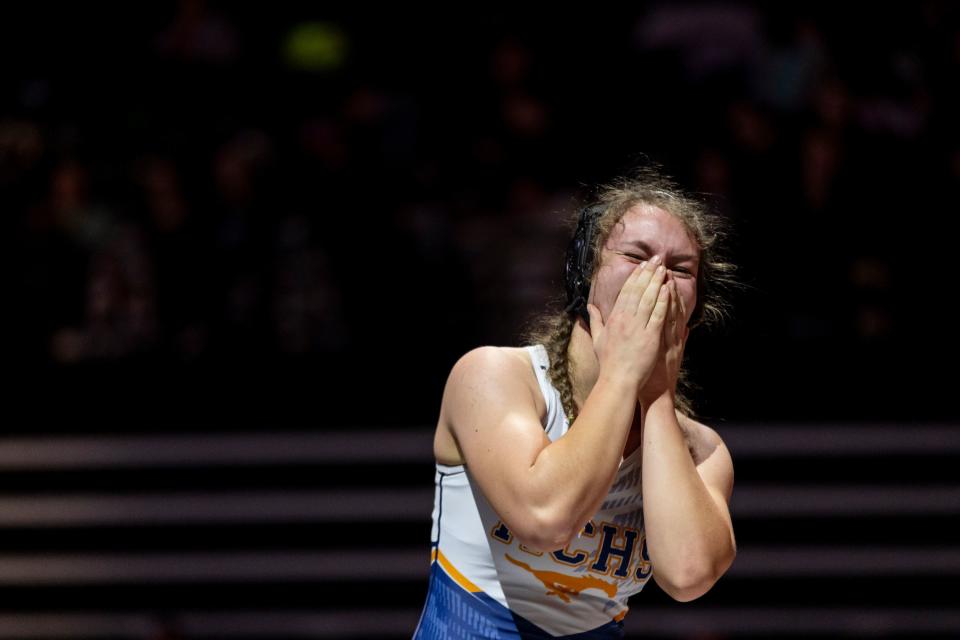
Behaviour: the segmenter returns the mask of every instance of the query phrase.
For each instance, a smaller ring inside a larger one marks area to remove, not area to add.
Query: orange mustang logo
[[[517,560],[505,554],[507,560],[531,573],[547,587],[547,595],[555,595],[568,604],[571,600],[570,596],[579,596],[581,591],[591,588],[603,590],[611,599],[617,594],[618,588],[616,584],[599,579],[592,576],[572,576],[558,572],[535,570],[526,563]]]

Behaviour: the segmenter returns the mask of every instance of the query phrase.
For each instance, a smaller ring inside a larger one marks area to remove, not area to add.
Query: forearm
[[[643,436],[642,484],[645,529],[650,559],[659,582],[663,581],[680,591],[710,586],[731,563],[735,552],[729,525],[701,478],[691,457],[676,415],[672,395],[663,394],[644,408],[642,428]]]
[[[557,539],[573,537],[599,508],[608,491],[619,468],[626,440],[631,428],[636,410],[636,383],[621,376],[601,376],[591,391],[575,421],[566,434],[543,449],[530,469],[530,482],[536,489],[531,493],[537,500],[541,518],[555,531]]]

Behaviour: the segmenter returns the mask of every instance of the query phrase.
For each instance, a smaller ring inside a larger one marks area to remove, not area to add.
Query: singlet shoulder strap
[[[551,440],[558,438],[566,432],[568,425],[562,407],[562,403],[559,392],[552,384],[549,378],[549,373],[550,364],[549,357],[544,346],[539,344],[525,347],[530,355],[532,365],[542,394],[546,403],[547,411],[544,426],[545,431]]]

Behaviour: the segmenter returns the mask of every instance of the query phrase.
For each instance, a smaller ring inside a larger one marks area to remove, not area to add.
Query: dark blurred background
[[[189,1],[165,4],[43,4],[5,9],[0,25],[0,197],[12,277],[5,334],[7,407],[1,453],[0,637],[402,637],[410,633],[425,592],[431,498],[430,436],[446,374],[460,354],[480,344],[517,344],[530,321],[558,299],[567,218],[590,187],[649,157],[706,200],[734,227],[730,253],[742,280],[729,325],[709,335],[693,335],[688,350],[697,410],[727,439],[737,465],[740,555],[730,575],[698,603],[678,605],[651,586],[635,600],[628,628],[639,637],[960,635],[957,464],[960,459],[954,392],[956,355],[954,260],[960,179],[960,6],[949,2],[874,4],[648,3],[594,11],[334,7]]]

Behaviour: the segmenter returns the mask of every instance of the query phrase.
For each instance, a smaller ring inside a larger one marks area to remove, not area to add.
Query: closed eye
[[[693,277],[693,272],[685,267],[675,266],[670,268],[674,273],[684,278]],[[640,262],[646,261],[648,258],[638,254],[624,252],[623,255],[635,261]]]

